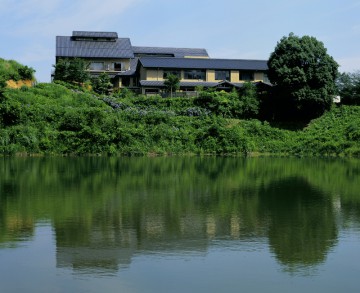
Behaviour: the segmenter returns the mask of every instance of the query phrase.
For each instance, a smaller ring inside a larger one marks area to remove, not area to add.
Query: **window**
[[[113,66],[114,70],[117,71],[121,71],[122,69],[122,64],[120,63],[114,63]]]
[[[243,81],[253,81],[254,79],[254,72],[248,71],[241,71],[240,74],[240,80]]]
[[[170,75],[175,75],[180,78],[181,78],[181,72],[178,70],[164,70],[163,77],[165,79]]]
[[[230,81],[230,71],[224,70],[215,70],[215,80],[226,80]]]
[[[99,71],[104,70],[104,63],[102,62],[91,62],[90,65],[90,70]]]
[[[184,79],[191,79],[202,80],[206,80],[206,75],[205,70],[202,70],[197,69],[193,70],[185,70],[184,73]]]

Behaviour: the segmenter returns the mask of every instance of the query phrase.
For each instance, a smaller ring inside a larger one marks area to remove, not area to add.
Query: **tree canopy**
[[[336,83],[338,88],[338,92],[341,98],[341,103],[349,105],[360,105],[360,71],[356,71],[358,72],[348,73],[344,73],[340,74],[338,78]]]
[[[164,82],[164,86],[165,86],[167,92],[171,92],[170,93],[172,97],[172,93],[180,88],[180,79],[177,75],[173,74],[169,74],[171,75],[168,75]]]
[[[2,58],[0,58],[0,84],[2,81],[3,85],[5,81],[12,80],[16,81],[23,80],[35,80],[34,73],[37,71],[31,67],[26,66],[21,64],[14,60],[6,60]]]
[[[90,75],[86,70],[89,65],[85,60],[78,58],[71,59],[65,58],[66,59],[61,59],[54,65],[53,65],[55,69],[54,80],[57,80],[72,83],[84,83],[90,79]]]
[[[92,86],[94,91],[99,94],[108,94],[113,86],[111,82],[111,80],[108,74],[104,72],[97,77],[93,78],[92,79]]]
[[[336,87],[335,83],[338,73],[338,65],[334,59],[328,54],[324,44],[313,37],[307,36],[299,37],[291,33],[287,37],[283,37],[278,43],[273,53],[271,53],[268,63],[269,70],[268,75],[271,82],[274,86],[273,93],[277,102],[278,115],[284,117],[288,116],[292,118],[305,119],[311,119],[322,115],[325,111],[329,109],[336,93]]]

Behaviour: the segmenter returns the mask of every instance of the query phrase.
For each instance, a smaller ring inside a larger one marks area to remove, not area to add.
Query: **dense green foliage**
[[[0,59],[0,82],[4,87],[4,82],[10,80],[18,81],[21,80],[33,80],[35,71],[33,68],[23,65],[13,60],[5,60],[1,58]]]
[[[270,56],[268,63],[269,70],[268,74],[271,82],[274,85],[272,101],[277,105],[274,109],[276,115],[281,118],[285,118],[293,120],[296,118],[300,120],[311,119],[321,116],[325,111],[330,109],[334,97],[336,93],[335,81],[338,73],[338,65],[331,56],[327,55],[327,51],[322,42],[313,37],[308,36],[298,37],[292,33],[287,37],[283,37],[278,43],[274,51]]]
[[[341,102],[342,104],[351,105],[360,105],[360,71],[352,73],[343,73],[338,77],[337,82],[338,92],[341,98]]]
[[[54,77],[54,81],[61,81],[71,83],[84,83],[90,80],[90,75],[86,70],[89,66],[88,61],[87,63],[84,59],[78,58],[69,59],[65,58],[59,59],[54,67],[55,68]]]
[[[164,85],[167,92],[171,94],[171,98],[173,93],[174,92],[180,88],[180,80],[179,76],[173,74],[169,74],[171,75],[168,75],[164,82]]]
[[[95,92],[99,94],[108,94],[111,90],[113,86],[110,79],[109,75],[107,73],[103,72],[97,77],[93,77],[92,80],[92,87]]]
[[[289,130],[273,126],[268,123],[257,120],[239,120],[255,115],[257,110],[253,103],[253,91],[250,86],[240,96],[235,92],[228,93],[222,92],[203,91],[195,98],[170,98],[134,96],[127,91],[120,91],[111,96],[100,96],[93,93],[80,90],[74,86],[72,90],[60,84],[39,84],[33,88],[5,89],[0,95],[0,153],[5,154],[27,153],[32,154],[109,154],[113,155],[158,154],[236,154],[245,155],[253,153],[285,154],[306,156],[311,155],[337,155],[360,156],[360,107],[354,106],[335,107],[320,118],[313,120],[304,130]]]

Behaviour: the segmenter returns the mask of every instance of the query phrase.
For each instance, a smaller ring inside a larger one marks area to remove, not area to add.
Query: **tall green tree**
[[[273,92],[276,103],[277,115],[283,118],[296,118],[304,120],[321,116],[326,110],[330,109],[333,99],[336,93],[336,87],[335,83],[338,73],[338,64],[331,56],[327,54],[327,50],[322,42],[311,36],[306,36],[300,37],[290,33],[288,37],[283,37],[277,44],[274,51],[271,54],[268,63],[269,70],[268,75],[271,82],[274,86]]]
[[[84,83],[86,82],[91,78],[87,70],[89,66],[89,63],[83,59],[79,58],[70,59],[65,58],[63,59],[59,59],[57,63],[53,66],[55,69],[54,77],[54,81],[62,81],[70,83]]]
[[[177,75],[173,74],[169,74],[171,75],[168,75],[164,82],[164,84],[166,91],[170,93],[171,97],[173,96],[173,92],[174,92],[180,88],[180,79]]]
[[[344,73],[340,74],[338,78],[336,83],[338,90],[338,92],[341,98],[341,102],[342,104],[353,105],[360,105],[360,71],[356,71],[358,72],[348,73]]]
[[[99,94],[108,94],[113,86],[111,82],[111,80],[108,74],[104,72],[99,75],[99,76],[92,79],[92,86],[94,91]]]
[[[259,101],[257,96],[257,92],[256,85],[250,82],[246,82],[240,90],[239,96],[239,100],[242,106],[242,118],[256,118],[259,112]]]

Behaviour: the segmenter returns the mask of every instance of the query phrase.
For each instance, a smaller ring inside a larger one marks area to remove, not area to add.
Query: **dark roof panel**
[[[148,57],[143,57],[139,59],[144,68],[168,68],[191,69],[203,69],[244,70],[268,70],[267,61],[265,60],[255,60],[233,59],[224,59],[202,58],[170,58]]]
[[[73,31],[72,36],[75,37],[94,38],[118,38],[118,34],[115,32],[102,32],[84,31]]]
[[[138,58],[134,58],[130,60],[130,69],[123,72],[117,74],[117,76],[130,76],[135,75],[137,67],[138,62]]]
[[[133,46],[133,50],[135,55],[171,55],[174,57],[183,58],[181,57],[192,56],[205,57],[209,57],[208,53],[207,53],[206,49],[192,48],[182,48],[160,47],[145,47]]]
[[[94,58],[133,58],[134,56],[132,49],[131,43],[129,38],[119,38],[114,41],[87,41],[81,40],[77,41],[68,36],[56,36],[56,57],[71,57]]]

